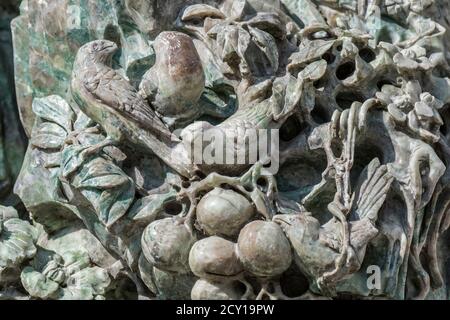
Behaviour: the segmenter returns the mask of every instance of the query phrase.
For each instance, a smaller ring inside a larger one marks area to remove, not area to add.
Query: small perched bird
[[[230,164],[224,163],[206,163],[197,164],[198,168],[205,173],[217,172],[223,174],[238,175],[245,171],[251,164],[249,155],[260,147],[255,145],[254,135],[258,136],[258,142],[262,138],[267,138],[269,144],[273,135],[279,134],[275,129],[279,129],[290,115],[300,111],[299,105],[302,97],[304,86],[316,80],[300,73],[298,79],[289,74],[282,77],[273,77],[246,87],[239,99],[239,109],[231,116],[219,124],[214,126],[204,121],[198,121],[184,128],[181,134],[184,145],[196,143],[197,137],[216,136],[221,140],[217,143],[213,140],[208,144],[208,148],[216,150],[225,149],[224,154],[232,154],[234,162]],[[271,158],[278,151],[272,149],[267,156]],[[237,161],[241,154],[245,156],[245,161]],[[259,160],[265,162],[269,159],[253,159],[252,161]],[[258,150],[260,152],[270,150]]]
[[[173,127],[185,124],[190,122],[202,114],[198,104],[200,98],[205,87],[205,77],[202,62],[191,38],[187,35],[180,32],[170,31],[166,31],[160,33],[156,38],[153,45],[156,55],[156,64],[145,73],[140,84],[140,94],[147,98],[157,113],[168,126]]]
[[[313,286],[321,290],[328,290],[330,283],[323,283],[324,276],[335,268],[335,261],[339,257],[342,246],[342,235],[340,222],[333,218],[323,225],[309,213],[300,213],[298,214],[285,214],[275,215],[273,221],[279,223],[285,232],[294,249],[296,263],[304,274],[308,277]],[[385,165],[380,165],[378,159],[374,159],[368,166],[366,178],[356,190],[358,199],[349,215],[349,231],[350,245],[347,250],[347,259],[334,276],[331,285],[333,286],[345,277],[359,270],[364,259],[366,248],[369,242],[379,233],[375,225],[378,217],[378,213],[384,202],[394,177],[389,174]],[[328,208],[335,211],[340,209],[332,202]]]
[[[104,141],[85,150],[83,154],[84,159],[100,150],[107,145],[129,143],[144,150],[149,150],[156,154],[168,165],[180,174],[186,177],[191,177],[193,168],[189,167],[187,160],[183,161],[183,155],[174,156],[173,149],[179,142],[132,85],[117,71],[111,68],[112,57],[118,48],[115,43],[105,40],[95,40],[84,45],[78,50],[73,69],[71,87],[73,98],[83,112],[98,124],[105,132],[107,137]]]

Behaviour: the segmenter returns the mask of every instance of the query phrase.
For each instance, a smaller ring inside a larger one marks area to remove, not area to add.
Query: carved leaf
[[[198,20],[202,20],[207,17],[221,19],[225,19],[225,16],[221,11],[217,9],[212,6],[205,4],[195,4],[186,8],[183,13],[181,19],[183,21]]]
[[[286,32],[285,26],[281,21],[279,15],[275,13],[264,12],[260,12],[254,17],[250,20],[248,22],[249,25],[255,28],[257,28],[270,34],[275,38],[280,39],[284,38]]]
[[[41,118],[46,120],[57,124],[66,129],[66,131],[71,131],[72,127],[73,120],[75,115],[67,102],[61,97],[56,95],[52,95],[44,98],[34,98],[32,105],[32,109],[35,114]]]
[[[272,68],[272,72],[276,72],[278,69],[279,60],[278,49],[275,40],[272,35],[266,32],[256,28],[249,27],[249,31],[252,36],[252,40],[265,55],[269,61]]]
[[[321,59],[321,60],[313,62],[306,67],[300,72],[299,77],[301,77],[306,80],[315,81],[321,78],[325,73],[327,68],[327,64],[325,60]]]
[[[50,122],[44,122],[39,124],[35,130],[31,138],[31,143],[35,146],[44,149],[54,149],[61,148],[64,143],[65,139],[67,135],[66,131],[60,126],[58,124]]]
[[[335,42],[335,40],[316,40],[311,42],[307,45],[301,46],[298,52],[292,54],[290,58],[290,62],[288,66],[288,70],[291,70],[300,67],[305,64],[315,60],[322,57],[327,51],[331,49]]]
[[[126,213],[134,198],[135,190],[133,181],[116,165],[112,161],[99,157],[90,161],[80,168],[72,181],[72,185],[76,188],[80,189],[82,193],[92,204],[98,215],[101,222],[109,227]]]

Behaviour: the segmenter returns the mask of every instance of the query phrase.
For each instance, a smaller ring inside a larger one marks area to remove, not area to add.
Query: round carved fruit
[[[235,276],[242,272],[243,270],[242,266],[235,253],[235,244],[232,242],[216,236],[212,236],[198,241],[193,245],[189,255],[189,264],[192,272],[199,277],[207,279],[222,279]]]
[[[243,293],[241,288],[239,288],[237,281],[230,281],[222,282],[214,281],[203,279],[199,279],[192,288],[191,295],[191,300],[236,300],[240,299]]]
[[[238,239],[237,250],[239,258],[246,270],[257,276],[264,277],[270,277],[282,274],[291,265],[292,259],[291,247],[288,240],[284,234],[280,226],[273,222],[259,221],[253,221],[245,226],[241,231]]]
[[[200,201],[197,208],[197,221],[204,232],[209,235],[221,235],[229,237],[237,236],[240,230],[251,218],[254,214],[254,209],[250,202],[243,196],[235,191],[219,188],[215,188],[203,197]]]
[[[180,219],[175,218],[167,218],[155,221],[148,225],[144,231],[141,240],[142,250],[145,257],[150,263],[161,270],[172,271],[181,273],[185,273],[189,271],[189,266],[188,262],[189,252],[196,239],[194,238]]]

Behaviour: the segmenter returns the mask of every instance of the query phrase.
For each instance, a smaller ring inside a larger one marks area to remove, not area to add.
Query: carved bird
[[[301,213],[297,214],[282,214],[274,216],[274,221],[280,224],[293,246],[295,254],[295,261],[301,270],[305,274],[316,289],[326,290],[330,289],[321,282],[326,274],[331,272],[335,267],[335,261],[340,255],[340,249],[342,245],[342,235],[340,223],[333,218],[323,225],[309,213]],[[333,285],[346,276],[355,272],[359,269],[363,261],[367,245],[379,233],[375,225],[378,217],[378,213],[384,202],[388,191],[394,178],[389,174],[385,165],[381,165],[376,158],[368,165],[366,178],[364,182],[360,184],[356,191],[358,199],[349,216],[349,234],[350,242],[345,263],[335,275],[332,281]],[[335,203],[331,203],[328,207],[330,211],[340,210]]]
[[[147,98],[157,113],[168,126],[175,127],[190,122],[202,114],[198,102],[205,87],[205,77],[201,59],[191,38],[187,35],[180,32],[168,31],[160,33],[156,38],[153,45],[156,55],[156,64],[145,73],[140,84],[140,91],[141,95]]]
[[[105,40],[95,40],[84,45],[78,50],[73,69],[71,87],[73,98],[83,112],[93,120],[105,131],[107,138],[102,142],[83,151],[82,157],[86,158],[102,150],[104,146],[127,143],[145,151],[150,151],[156,154],[168,165],[180,174],[186,177],[191,177],[194,169],[188,165],[181,154],[174,155],[173,149],[179,142],[132,85],[116,70],[111,67],[112,57],[118,48],[115,43]]]
[[[223,174],[238,175],[247,169],[251,163],[247,160],[243,164],[237,161],[240,154],[245,154],[245,160],[249,158],[249,151],[255,151],[255,147],[251,142],[255,134],[260,138],[261,134],[266,136],[268,143],[272,137],[269,138],[269,130],[279,129],[287,118],[293,114],[301,112],[300,103],[305,90],[310,90],[313,82],[322,77],[325,71],[326,63],[323,59],[312,64],[299,73],[297,78],[290,74],[272,79],[268,79],[246,87],[239,97],[239,109],[231,116],[218,125],[214,126],[207,122],[200,121],[188,126],[182,131],[181,136],[185,146],[196,142],[197,137],[224,137],[215,145],[213,140],[208,147],[213,149],[225,147],[225,154],[232,154],[234,158],[234,164],[196,164],[205,173],[218,172]],[[253,159],[265,162],[269,159]],[[315,70],[314,74],[311,70]]]

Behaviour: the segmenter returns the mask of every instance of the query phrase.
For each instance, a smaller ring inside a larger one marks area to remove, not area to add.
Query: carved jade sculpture
[[[13,299],[449,299],[450,176],[450,107],[449,3],[444,0],[221,0],[187,1],[176,0],[52,1],[22,0],[19,15],[11,23],[14,50],[15,82],[18,108],[29,143],[13,190],[20,200],[0,207],[0,298]],[[267,132],[274,141],[269,154],[254,150]],[[239,152],[246,161],[235,161]]]

